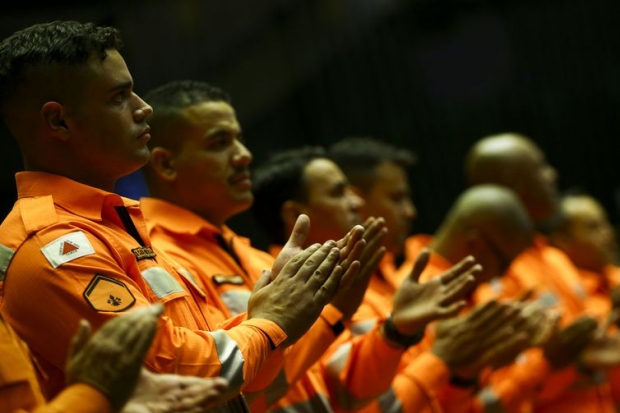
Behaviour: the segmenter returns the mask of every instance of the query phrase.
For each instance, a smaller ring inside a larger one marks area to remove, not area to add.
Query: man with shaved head
[[[597,325],[595,319],[585,316],[587,296],[575,267],[563,252],[547,244],[546,238],[541,231],[558,217],[557,174],[553,167],[549,165],[542,150],[530,138],[514,133],[504,133],[483,138],[474,144],[467,155],[465,165],[466,178],[469,184],[494,183],[510,188],[517,194],[539,231],[533,244],[516,259],[505,276],[491,287],[481,291],[480,296],[516,297],[530,291],[538,302],[547,308],[559,311],[562,315],[561,325],[566,326],[566,341],[552,350],[536,354],[529,353],[520,366],[527,366],[529,373],[507,375],[507,384],[495,387],[486,394],[486,404],[509,408],[524,399],[524,394],[533,399],[535,411],[562,412],[603,411],[613,408],[608,392],[607,384],[593,379],[592,372],[577,363],[583,351],[592,341]]]

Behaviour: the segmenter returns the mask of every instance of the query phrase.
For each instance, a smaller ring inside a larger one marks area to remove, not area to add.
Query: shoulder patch
[[[104,275],[96,274],[91,281],[85,290],[83,296],[91,307],[96,311],[113,312],[121,312],[131,307],[136,301],[134,296],[124,283]]]
[[[82,231],[77,231],[63,236],[49,243],[41,249],[42,252],[52,267],[56,268],[63,264],[84,256],[93,254],[96,252]]]

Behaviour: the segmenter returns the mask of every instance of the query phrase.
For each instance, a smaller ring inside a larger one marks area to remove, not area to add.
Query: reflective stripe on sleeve
[[[213,337],[215,342],[219,360],[221,364],[221,371],[220,375],[229,381],[229,387],[234,388],[241,387],[244,382],[243,368],[244,366],[244,359],[237,343],[222,330],[207,333]]]
[[[11,261],[14,255],[15,251],[1,244],[0,245],[0,281],[3,281],[6,275],[6,272]]]
[[[354,336],[357,336],[365,334],[369,332],[375,325],[377,320],[373,319],[369,320],[366,320],[354,323],[349,326],[349,329]]]

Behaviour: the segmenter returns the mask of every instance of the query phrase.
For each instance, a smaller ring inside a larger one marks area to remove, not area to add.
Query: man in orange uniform
[[[229,380],[228,398],[238,395],[242,387],[256,378],[267,361],[300,337],[312,325],[334,293],[343,271],[338,265],[339,251],[333,242],[309,247],[275,270],[272,282],[266,273],[251,298],[247,317],[233,319],[219,331],[206,308],[204,292],[173,261],[152,248],[138,203],[111,193],[117,179],[141,167],[148,159],[149,128],[146,120],[153,110],[133,92],[133,80],[120,53],[121,39],[116,29],[75,22],[55,22],[30,26],[0,42],[0,113],[3,124],[20,146],[26,171],[16,175],[19,200],[0,228],[0,311],[33,352],[41,367],[41,379],[46,397],[53,398],[64,386],[67,348],[80,319],[86,318],[94,328],[132,308],[163,301],[166,308],[145,364],[152,371],[209,377],[222,376]],[[244,409],[244,399],[235,396],[231,408]]]
[[[412,201],[407,174],[414,161],[414,156],[408,151],[370,137],[350,137],[337,142],[329,148],[330,157],[339,164],[351,182],[354,191],[366,201],[362,211],[362,217],[372,215],[385,217],[388,230],[388,251],[380,266],[382,276],[396,288],[411,271],[415,258],[423,248],[428,247],[432,238],[427,236],[408,237],[416,211]],[[476,229],[469,234],[472,239],[467,245],[463,245],[461,235],[455,240],[456,234],[444,237],[452,243],[447,255],[449,260],[440,257],[435,250],[431,253],[429,264],[422,277],[427,279],[448,269],[451,265],[469,254],[474,255],[484,268],[484,274],[501,274],[511,259],[527,245],[531,233],[529,220],[518,206],[507,207],[514,203],[513,197],[501,193],[492,197],[494,190],[488,188],[477,193],[489,195],[488,206],[480,202],[483,198],[477,197],[475,192],[467,195],[462,202],[456,204],[450,217],[446,221],[456,221],[458,216],[468,213],[467,225],[477,228],[484,224],[489,228],[493,214],[473,214],[477,210],[499,208],[503,205],[505,210],[517,212],[505,215],[496,221],[511,223],[509,227],[515,234],[514,238],[505,241],[499,236],[500,246],[495,246],[495,239],[480,238],[491,229],[481,233]],[[408,410],[416,410],[416,400],[413,396],[405,372],[393,382],[392,393],[382,396],[384,404],[389,401]],[[453,378],[452,382],[467,387],[463,392],[454,385],[450,402],[468,404],[456,395],[468,395],[476,381]],[[438,373],[443,372],[443,380],[436,380],[437,386],[428,391],[428,400],[432,400],[449,376],[449,371],[444,368],[433,370]]]
[[[458,274],[468,268],[466,272],[479,271],[479,266],[471,267],[473,260],[469,257],[445,273],[442,278],[426,284],[418,284],[417,279],[425,266],[426,254],[422,254],[417,266],[408,279],[396,290],[376,273],[372,279],[362,305],[354,317],[348,333],[340,337],[319,364],[315,365],[306,382],[300,382],[278,405],[277,411],[285,412],[311,408],[315,411],[350,410],[359,409],[388,390],[402,356],[407,348],[412,348],[422,338],[425,326],[431,321],[455,315],[465,305],[460,299],[471,284],[459,284]],[[309,147],[285,151],[275,155],[256,170],[254,212],[275,245],[282,243],[291,229],[294,217],[301,213],[317,218],[309,238],[309,242],[336,236],[345,230],[345,224],[357,216],[337,201],[349,184],[340,169],[327,156],[322,149]],[[441,376],[446,369],[433,354],[415,360],[417,368],[410,368],[416,375]],[[411,394],[416,387],[410,386]]]
[[[228,95],[220,89],[201,81],[172,81],[149,92],[145,96],[156,112],[150,119],[152,141],[150,162],[144,170],[150,197],[142,198],[141,205],[146,217],[150,237],[156,247],[170,255],[186,269],[206,291],[210,299],[209,304],[228,318],[247,311],[249,297],[263,270],[274,265],[274,257],[251,246],[249,240],[234,233],[226,224],[229,219],[250,208],[252,201],[250,165],[252,156],[242,141],[242,132]],[[289,384],[305,373],[343,329],[342,323],[351,317],[362,298],[372,270],[365,270],[360,278],[353,272],[344,276],[331,304],[325,307],[319,320],[303,338],[287,351],[283,368],[273,383],[245,390],[262,393],[252,404],[252,411],[263,410],[285,393]],[[372,266],[381,256],[382,223],[378,221],[374,226],[370,224],[365,264]],[[356,199],[342,198],[355,209]],[[357,221],[348,224],[347,231],[353,227]],[[363,229],[359,227],[353,229],[360,235]]]
[[[566,191],[560,200],[561,224],[549,234],[549,240],[551,244],[565,252],[578,269],[581,280],[585,288],[595,305],[593,311],[603,310],[601,317],[606,317],[611,309],[618,306],[617,300],[611,298],[617,296],[620,283],[620,268],[616,265],[618,258],[618,247],[615,230],[610,223],[606,212],[601,204],[594,198],[585,192],[577,190]],[[620,369],[615,368],[606,373],[609,381],[616,406],[620,406]]]
[[[591,318],[585,317],[587,294],[581,283],[576,269],[563,252],[548,245],[544,236],[540,232],[531,246],[515,260],[507,274],[485,290],[481,290],[478,298],[483,300],[491,296],[515,297],[531,290],[535,299],[543,306],[561,311],[563,325],[569,325],[565,342],[552,351],[530,353],[497,383],[486,389],[484,403],[489,406],[500,406],[507,410],[513,410],[525,400],[533,400],[535,412],[555,412],[612,411],[613,405],[610,400],[607,383],[600,383],[597,377],[581,373],[576,366],[579,354],[592,340],[597,323]],[[519,134],[507,133],[483,138],[474,144],[467,155],[465,170],[468,184],[494,183],[505,186],[515,191],[537,227],[541,229],[553,222],[557,215],[557,204],[556,171],[548,164],[542,151],[529,139]]]
[[[142,368],[143,359],[151,344],[163,306],[157,305],[150,307],[142,307],[109,321],[92,337],[88,337],[90,326],[84,321],[73,340],[67,367],[70,384],[54,399],[46,403],[37,381],[35,370],[27,347],[10,326],[0,315],[0,345],[3,357],[0,361],[0,404],[5,412],[113,412],[122,409],[123,413],[161,411],[179,412],[190,411],[205,411],[216,403],[226,385],[223,378],[207,379],[174,375],[155,375]]]

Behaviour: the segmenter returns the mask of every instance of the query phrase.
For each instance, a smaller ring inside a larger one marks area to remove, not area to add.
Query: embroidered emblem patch
[[[242,285],[244,284],[244,280],[242,276],[240,275],[225,275],[217,274],[219,275],[214,275],[212,278],[213,282],[217,285],[229,284],[236,285]]]
[[[49,243],[41,249],[42,252],[52,267],[56,268],[63,264],[84,256],[94,254],[95,251],[83,232],[79,231],[65,235]]]
[[[135,248],[131,250],[134,255],[138,261],[145,259],[149,259],[157,257],[152,248],[153,247],[147,246],[143,246],[145,247],[141,247]]]
[[[133,295],[126,285],[119,281],[101,274],[96,274],[91,281],[85,290],[83,295],[90,306],[96,311],[115,312],[121,312],[131,307],[136,301]]]

